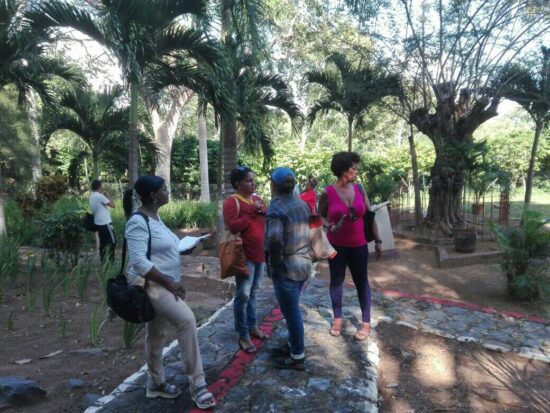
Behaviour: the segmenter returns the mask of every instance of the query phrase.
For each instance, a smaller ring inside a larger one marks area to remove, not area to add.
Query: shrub
[[[52,204],[66,194],[68,189],[68,186],[66,177],[59,175],[53,175],[49,176],[45,176],[41,178],[36,182],[35,191],[35,196],[37,204],[40,206]]]
[[[21,209],[16,202],[12,200],[8,200],[5,204],[5,213],[8,237],[17,237],[21,244],[29,245],[36,236],[37,230],[29,221],[29,217],[26,217]]]
[[[214,226],[216,218],[217,206],[215,203],[210,203],[206,204],[198,201],[172,201],[160,210],[160,214],[163,221],[169,228],[175,228],[210,227]]]
[[[394,179],[391,175],[387,174],[383,174],[376,176],[371,180],[368,183],[367,193],[372,204],[378,204],[385,201],[389,200],[396,191],[398,187]]]
[[[534,211],[524,211],[520,227],[509,228],[505,229],[493,226],[497,241],[504,255],[502,266],[508,281],[508,289],[512,297],[521,300],[536,300],[546,297],[550,291],[550,279],[548,260],[550,256],[550,232],[544,228],[545,221],[542,214]]]
[[[42,227],[42,243],[44,247],[53,249],[58,261],[65,254],[69,254],[73,265],[77,265],[79,251],[82,245],[85,235],[85,230],[82,224],[82,219],[86,210],[82,200],[74,197],[64,197],[54,204],[51,211],[43,216],[40,220]]]

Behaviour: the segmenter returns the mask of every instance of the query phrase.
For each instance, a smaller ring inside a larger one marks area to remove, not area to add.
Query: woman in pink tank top
[[[370,318],[371,296],[367,273],[368,251],[367,242],[373,241],[365,238],[363,217],[370,206],[367,194],[360,185],[356,184],[358,167],[361,160],[359,155],[353,152],[339,152],[334,155],[331,162],[331,169],[337,180],[335,184],[327,187],[325,192],[319,197],[319,213],[323,218],[328,229],[327,238],[338,253],[333,259],[329,260],[330,278],[330,293],[334,316],[330,332],[334,336],[340,336],[342,327],[342,312],[343,290],[346,268],[349,267],[357,292],[362,313],[362,324],[354,336],[356,340],[362,341],[367,339],[370,333]],[[381,243],[376,222],[373,229],[375,236],[375,254],[378,259],[381,253]]]

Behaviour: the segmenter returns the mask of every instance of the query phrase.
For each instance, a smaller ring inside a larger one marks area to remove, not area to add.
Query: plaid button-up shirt
[[[273,198],[266,213],[265,236],[265,247],[268,276],[283,276],[296,281],[306,280],[311,275],[311,260],[308,253],[310,243],[309,236],[309,223],[310,209],[305,202],[290,195],[281,195]]]

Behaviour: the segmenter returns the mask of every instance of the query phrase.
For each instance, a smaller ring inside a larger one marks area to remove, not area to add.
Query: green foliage
[[[47,204],[52,204],[62,197],[66,192],[67,194],[68,186],[66,177],[59,175],[52,175],[50,176],[45,176],[36,181],[35,188],[35,196],[37,204],[41,206]]]
[[[72,277],[74,278],[78,294],[80,301],[84,301],[86,297],[86,293],[88,289],[88,285],[91,273],[95,266],[92,263],[89,256],[86,256],[85,260],[80,262],[73,268],[72,273]]]
[[[4,280],[8,277],[10,278],[12,282],[15,282],[19,271],[20,263],[19,249],[20,245],[20,241],[14,237],[0,237],[0,299],[1,297],[1,291]]]
[[[542,214],[534,211],[525,211],[522,217],[522,223],[520,227],[501,228],[492,226],[499,246],[504,253],[504,261],[502,267],[507,276],[509,291],[512,297],[521,300],[534,300],[545,298],[550,290],[550,278],[548,262],[550,255],[550,231],[542,229],[545,222]]]
[[[100,302],[97,303],[92,312],[92,313],[89,325],[89,336],[91,343],[94,347],[98,345],[99,339],[99,335],[107,319],[105,316],[102,320],[101,317],[105,315],[107,308],[106,303],[106,299],[102,298]]]
[[[32,169],[28,166],[31,164],[31,157],[33,150],[33,140],[28,120],[26,115],[17,104],[17,96],[13,89],[9,88],[2,88],[0,83],[0,165],[2,168],[2,177],[4,181],[5,190],[8,192],[13,192],[20,189],[22,184],[30,182]]]
[[[368,181],[367,190],[368,195],[370,200],[372,204],[378,204],[390,200],[392,196],[396,191],[398,187],[394,179],[391,175],[387,174],[381,174],[376,176],[371,180]]]
[[[36,275],[36,255],[28,256],[26,267],[26,286],[27,306],[30,311],[34,311],[36,304]]]
[[[217,209],[217,205],[213,203],[206,204],[198,201],[173,201],[160,209],[159,213],[164,223],[171,228],[184,228],[207,227],[211,227],[215,225]]]
[[[131,323],[127,321],[123,321],[123,338],[126,350],[132,349],[134,345],[135,345],[144,329],[144,324]]]
[[[86,207],[81,199],[74,197],[64,197],[54,204],[51,211],[40,218],[42,229],[42,243],[45,247],[53,249],[56,255],[58,262],[63,254],[69,254],[72,260],[72,264],[77,265],[79,252],[82,245],[85,234],[85,230],[82,224],[82,218],[86,210]]]

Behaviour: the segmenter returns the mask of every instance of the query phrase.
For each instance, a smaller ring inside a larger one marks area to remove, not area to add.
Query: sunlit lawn
[[[532,194],[531,201],[531,210],[542,212],[546,218],[550,218],[550,193],[534,187]],[[510,204],[510,218],[520,218],[523,211],[524,203],[524,191],[522,187],[520,190],[516,191],[511,195]]]

